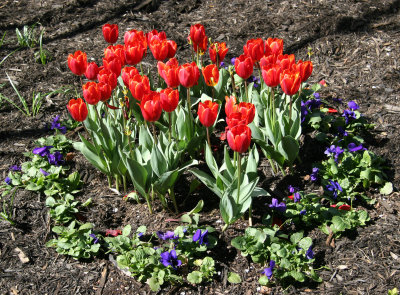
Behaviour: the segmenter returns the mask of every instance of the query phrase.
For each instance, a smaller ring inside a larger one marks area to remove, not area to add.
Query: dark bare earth
[[[0,65],[0,84],[5,83],[0,92],[9,97],[17,98],[6,77],[6,71],[24,97],[32,97],[32,91],[49,92],[66,85],[73,85],[79,89],[79,79],[68,70],[67,55],[81,49],[98,62],[106,45],[101,33],[103,23],[118,23],[120,30],[120,43],[124,32],[130,29],[149,31],[153,29],[162,30],[178,44],[178,59],[180,63],[188,62],[190,53],[186,38],[192,24],[201,23],[205,26],[207,35],[216,41],[225,41],[230,49],[226,60],[241,55],[243,46],[249,38],[281,37],[285,43],[285,53],[294,53],[297,59],[306,59],[308,47],[313,49],[314,72],[309,80],[312,84],[324,78],[329,86],[322,89],[321,96],[328,99],[340,98],[346,101],[354,100],[361,105],[361,111],[375,126],[370,138],[366,139],[370,149],[387,159],[395,192],[387,197],[381,196],[377,190],[369,193],[379,201],[370,210],[371,224],[337,240],[334,249],[325,245],[326,236],[318,231],[312,232],[318,265],[329,267],[319,272],[325,282],[314,285],[293,286],[285,290],[278,286],[271,289],[259,288],[258,280],[260,268],[241,256],[229,243],[232,238],[243,232],[245,224],[238,222],[222,236],[213,254],[219,274],[211,284],[202,286],[166,286],[159,294],[387,294],[387,290],[400,286],[400,205],[398,189],[400,182],[400,135],[397,128],[400,122],[400,0],[335,0],[285,1],[237,0],[223,1],[207,0],[127,1],[70,0],[66,1],[46,0],[19,1],[5,0],[0,5],[0,34],[8,33],[0,50],[0,60],[18,47],[14,29],[39,22],[45,30],[43,44],[54,58],[44,66],[34,61],[34,53],[37,49],[22,49],[13,54]],[[121,273],[106,256],[83,262],[57,254],[53,248],[46,248],[44,243],[52,237],[48,211],[44,203],[45,196],[20,190],[15,201],[14,217],[18,225],[14,227],[0,220],[0,294],[150,294],[150,288]],[[177,217],[158,208],[153,216],[148,215],[145,206],[127,202],[107,188],[107,180],[78,155],[73,166],[79,171],[85,183],[79,199],[93,198],[94,206],[82,214],[101,231],[129,224],[135,229],[140,225],[147,225],[149,231],[173,228],[175,224],[164,220]],[[25,161],[22,153],[32,149],[34,139],[51,134],[43,130],[43,125],[57,115],[67,118],[66,104],[73,94],[59,94],[47,98],[38,116],[28,119],[5,102],[0,105],[0,179],[5,179],[10,166]],[[199,198],[204,198],[206,205],[201,218],[203,223],[210,224],[220,230],[222,225],[216,199],[203,188],[181,207],[181,211],[190,210]],[[303,180],[307,173],[306,169],[297,169],[294,175],[285,179],[272,179],[264,166],[262,185],[283,197],[287,185],[292,183],[307,191],[309,183]],[[176,188],[178,203],[184,203],[191,175],[185,175],[186,179]],[[227,284],[226,275],[229,270],[239,273],[243,282],[238,285]],[[15,249],[20,248],[30,259],[30,263],[22,264]],[[144,67],[154,67],[155,61],[149,55],[144,62]],[[312,155],[314,147],[310,146],[303,153]],[[257,223],[262,212],[258,212],[255,217]],[[306,168],[312,165],[303,158]]]

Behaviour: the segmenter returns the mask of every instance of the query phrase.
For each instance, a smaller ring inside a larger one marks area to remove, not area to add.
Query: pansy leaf
[[[242,282],[240,275],[234,272],[229,272],[228,275],[228,281],[233,284],[237,284]]]

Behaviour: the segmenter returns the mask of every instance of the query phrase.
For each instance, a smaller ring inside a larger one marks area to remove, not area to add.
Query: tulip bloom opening
[[[82,98],[78,98],[76,99],[71,99],[67,105],[67,108],[71,115],[73,119],[77,121],[82,122],[86,119],[88,114],[88,110],[86,104]]]
[[[112,44],[116,43],[119,33],[117,24],[104,24],[102,28],[103,36],[106,42]]]

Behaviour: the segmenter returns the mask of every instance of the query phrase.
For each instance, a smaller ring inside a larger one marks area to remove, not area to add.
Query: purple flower
[[[273,260],[271,260],[269,264],[271,266],[269,267],[264,269],[262,273],[263,274],[267,276],[269,280],[270,280],[273,274],[273,269],[275,266],[275,261]]]
[[[338,182],[330,180],[328,181],[331,183],[325,186],[327,190],[332,192],[333,194],[333,198],[336,199],[338,194],[338,191],[342,192],[342,189]]]
[[[320,99],[320,94],[316,92],[314,94],[313,92],[313,96],[317,99]]]
[[[230,60],[232,65],[236,64],[235,63],[236,57],[234,57]]]
[[[300,194],[296,191],[300,190],[296,187],[291,186],[293,185],[289,185],[288,188],[289,192],[293,194],[293,198],[291,198],[295,203],[300,201],[301,199],[301,198]]]
[[[292,187],[294,186],[290,185],[289,184],[288,189],[290,193],[294,193],[299,190],[297,187]]]
[[[45,176],[51,175],[50,174],[41,168],[40,167],[40,172]]]
[[[356,114],[351,110],[346,110],[348,109],[344,110],[343,115],[342,115],[345,119],[345,123],[348,124],[352,119],[356,119]]]
[[[97,238],[95,234],[91,233],[93,234],[89,234],[89,235],[93,240],[94,238],[93,244],[97,244],[99,240],[99,238]]]
[[[348,146],[348,150],[351,152],[356,152],[362,150],[362,151],[366,150],[368,150],[361,145],[363,144],[358,145],[358,146],[354,143],[349,143]]]
[[[160,262],[166,267],[171,266],[172,268],[176,270],[182,263],[180,259],[179,261],[175,250],[171,250],[170,252],[167,251],[160,254],[161,256]]]
[[[225,63],[224,62],[220,62],[220,67],[224,67],[225,65]]]
[[[333,101],[338,103],[342,104],[342,99],[340,98],[333,98]]]
[[[50,127],[51,130],[60,130],[61,133],[64,134],[66,133],[66,128],[65,126],[61,126],[61,125],[58,121],[60,116],[58,114],[53,120]]]
[[[338,131],[338,135],[344,137],[348,136],[348,134],[345,129],[341,126],[338,126],[337,131]]]
[[[137,235],[137,236],[139,240],[143,237],[144,233],[143,232],[139,232]]]
[[[333,155],[335,159],[335,162],[338,162],[338,159],[340,155],[345,151],[338,146],[332,145],[326,149],[324,153],[329,156]]]
[[[305,122],[304,121],[306,117],[309,113],[310,110],[309,109],[302,100],[301,102],[301,122]]]
[[[308,250],[306,252],[306,258],[309,259],[313,259],[314,257],[314,253],[312,249],[312,246],[310,246]]]
[[[165,233],[164,233],[161,231],[157,231],[156,233],[157,235],[160,239],[166,241],[164,240],[177,239],[180,237],[177,235],[175,235],[173,231],[168,231]]]
[[[322,104],[321,100],[318,98],[315,99],[309,100],[308,99],[305,103],[305,105],[309,107],[310,109],[314,109],[319,108]]]
[[[318,178],[318,176],[319,168],[315,167],[312,169],[312,173],[310,175],[311,181],[313,181],[313,182],[317,180]]]
[[[42,147],[36,148],[31,152],[34,154],[36,154],[43,157],[46,156],[48,156],[50,153],[50,149],[54,147],[52,146],[46,146]]]
[[[200,246],[201,245],[205,244],[207,247],[209,243],[208,240],[208,230],[206,230],[202,233],[203,232],[199,229],[198,229],[193,236],[193,242],[199,242]]]
[[[21,171],[21,166],[15,165],[14,165],[10,167],[9,170],[14,171]]]
[[[63,156],[59,151],[57,151],[53,153],[55,154],[49,154],[48,157],[48,162],[52,165],[59,166],[63,164],[64,163]]]
[[[348,102],[348,107],[353,111],[358,110],[359,108],[358,104],[353,101],[349,101],[351,102]]]
[[[4,181],[7,185],[11,185],[12,181],[11,178],[7,177],[6,177]]]
[[[276,210],[280,212],[285,212],[286,210],[286,204],[284,202],[278,203],[278,200],[276,198],[272,198],[272,204],[269,205],[269,207]]]
[[[305,215],[306,214],[306,210],[304,209],[300,211],[299,214],[301,215]]]

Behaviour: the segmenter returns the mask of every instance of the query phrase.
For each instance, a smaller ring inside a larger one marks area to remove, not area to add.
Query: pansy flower
[[[176,271],[177,267],[181,266],[182,262],[178,258],[175,250],[171,250],[170,252],[167,251],[160,254],[161,256],[160,262],[166,267],[170,266],[174,269],[175,269]]]
[[[263,274],[267,276],[269,280],[270,280],[273,274],[273,270],[275,266],[275,261],[273,260],[271,260],[269,264],[270,265],[269,267],[264,269],[262,273]]]
[[[45,176],[47,176],[51,174],[47,172],[43,169],[41,168],[39,169],[41,173]]]
[[[311,181],[315,182],[318,178],[318,176],[319,168],[315,167],[312,170],[312,174],[311,172],[310,177]]]
[[[309,260],[314,258],[314,253],[312,249],[312,246],[310,246],[308,250],[306,251],[306,255],[305,253],[307,259],[309,259]]]
[[[64,134],[66,133],[66,128],[65,126],[61,126],[61,123],[60,125],[59,120],[60,116],[58,114],[53,120],[50,126],[50,129],[53,130],[60,130],[61,133]]]
[[[59,166],[63,164],[64,162],[63,156],[59,151],[55,151],[53,154],[49,154],[48,157],[48,162],[52,165]]]
[[[209,243],[208,238],[208,230],[206,230],[203,232],[202,233],[201,229],[198,229],[193,236],[193,242],[199,242],[200,246],[201,245],[205,244],[204,245],[208,246]]]
[[[161,231],[157,231],[156,233],[157,235],[160,239],[166,241],[164,240],[178,239],[179,237],[178,235],[174,235],[176,234],[172,231],[168,231],[165,233]]]
[[[348,145],[348,149],[350,152],[354,152],[367,150],[368,149],[364,148],[362,144],[358,145],[358,146],[354,143],[349,143]]]
[[[337,164],[340,155],[345,151],[338,146],[332,145],[326,149],[324,153],[325,154],[328,156],[334,156],[335,161]]]
[[[346,110],[348,109],[344,110],[343,115],[342,115],[345,119],[345,123],[348,124],[351,120],[356,119],[356,114],[351,110]]]
[[[348,103],[348,107],[353,111],[358,110],[359,108],[358,104],[356,102],[352,101],[351,101],[349,102]]]
[[[10,177],[6,177],[4,181],[7,185],[11,185],[12,181]]]
[[[342,192],[342,188],[338,182],[331,180],[329,180],[330,184],[326,185],[325,187],[328,191],[332,192],[334,200],[335,199],[336,199],[338,195],[338,191]]]
[[[286,210],[286,204],[283,202],[278,203],[278,200],[276,198],[272,198],[272,201],[270,205],[268,206],[272,209],[274,209],[280,212],[285,212]]]
[[[9,170],[14,171],[14,172],[17,171],[21,171],[21,166],[15,165],[14,165],[10,167]]]
[[[89,238],[90,236],[93,240],[93,244],[97,244],[99,242],[99,238],[97,237],[96,236],[96,235],[92,233],[93,234],[89,234]]]
[[[45,147],[40,147],[33,149],[32,153],[44,157],[44,156],[48,156],[50,153],[50,149],[54,147],[52,146],[43,146]]]

